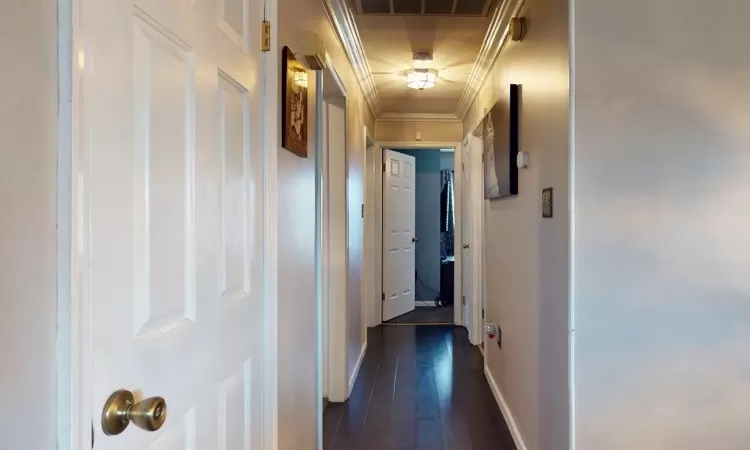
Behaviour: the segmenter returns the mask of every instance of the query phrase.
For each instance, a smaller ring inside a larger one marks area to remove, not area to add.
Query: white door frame
[[[433,149],[437,150],[450,148],[454,149],[454,191],[462,192],[463,181],[461,171],[455,169],[461,167],[463,147],[462,142],[386,141],[376,141],[372,153],[375,166],[370,168],[370,172],[373,176],[366,178],[365,182],[374,184],[375,197],[373,206],[365,205],[365,210],[372,209],[375,213],[365,217],[365,229],[375,229],[374,256],[374,267],[370,267],[371,275],[375,281],[370,287],[367,297],[371,300],[367,306],[368,327],[373,327],[382,324],[382,265],[383,261],[382,242],[383,193],[382,160],[383,149]],[[461,278],[462,274],[461,257],[455,258],[454,267],[454,325],[465,326],[461,304],[462,290]],[[459,195],[455,197],[455,210],[456,222],[454,232],[454,249],[461,249],[463,244],[461,235],[462,229],[461,219],[462,203]]]
[[[375,260],[375,242],[373,238],[376,234],[374,216],[375,185],[369,181],[376,175],[381,179],[380,163],[383,159],[382,151],[378,154],[379,148],[375,143],[369,128],[365,125],[364,129],[365,143],[365,152],[364,173],[362,179],[364,190],[363,207],[363,215],[364,241],[362,247],[362,302],[362,328],[363,342],[367,345],[367,332],[369,312],[368,305],[376,300],[373,296],[377,290],[375,275]],[[378,173],[373,172],[371,166],[377,167]]]
[[[89,155],[91,64],[87,60],[92,45],[90,16],[93,0],[58,0],[58,8],[60,108],[59,112],[58,203],[58,292],[57,385],[58,450],[90,450],[92,446],[92,426],[97,417],[97,406],[92,401],[90,323],[92,303],[87,291],[88,286],[87,273],[81,266],[86,263],[81,258],[89,244],[84,240],[88,217],[86,187],[82,185],[81,176],[87,169]],[[262,54],[261,63],[264,82],[262,92],[264,189],[264,239],[264,345],[263,416],[265,450],[277,450],[278,444],[277,350],[278,306],[277,168],[279,103],[278,99],[279,55],[277,28],[272,27],[271,50]],[[278,0],[264,0],[266,20],[277,24]]]
[[[316,179],[316,231],[315,235],[316,267],[316,321],[317,325],[316,342],[316,350],[317,354],[315,375],[316,385],[316,414],[317,420],[316,449],[321,450],[323,445],[322,420],[324,409],[323,398],[326,392],[323,375],[324,360],[323,355],[323,348],[331,339],[325,340],[324,335],[326,322],[324,318],[328,313],[324,307],[324,300],[328,294],[327,278],[328,270],[327,203],[327,186],[325,182],[327,163],[327,152],[322,151],[325,140],[325,126],[324,117],[325,113],[322,95],[323,89],[323,77],[321,72],[316,72],[315,83],[316,150],[315,155]]]
[[[364,225],[363,270],[363,299],[364,303],[362,308],[363,318],[363,332],[365,338],[363,342],[367,341],[367,328],[378,324],[380,320],[376,311],[372,311],[371,304],[377,305],[380,300],[379,295],[379,286],[375,271],[379,268],[375,249],[377,245],[375,238],[378,234],[376,227],[376,202],[375,181],[380,180],[382,174],[380,167],[382,160],[382,150],[376,144],[369,129],[365,125],[364,130],[365,141],[364,186],[365,191],[364,200]],[[376,322],[371,326],[370,321]]]
[[[483,187],[484,179],[482,152],[476,150],[481,148],[481,140],[469,133],[464,140],[465,161],[469,163],[463,169],[471,172],[470,183],[470,201],[468,205],[464,205],[473,219],[471,222],[472,226],[469,232],[469,244],[472,270],[471,277],[471,298],[466,299],[469,307],[471,324],[469,338],[473,345],[483,344],[486,337],[482,315],[485,294],[484,273],[485,269],[484,258],[484,208],[485,204]]]
[[[329,153],[325,148],[326,142],[323,138],[328,134],[322,130],[324,112],[324,88],[322,71],[317,71],[316,76],[316,110],[319,115],[316,143],[316,154],[320,154],[318,177],[321,193],[320,213],[321,217],[320,280],[319,296],[317,300],[317,338],[316,397],[318,448],[322,448],[323,384],[322,370],[323,366],[323,315],[327,314],[328,338],[328,396],[330,401],[343,403],[350,395],[347,362],[347,317],[348,307],[345,296],[331,296],[331,292],[347,292],[347,281],[348,253],[343,273],[333,273],[336,266],[330,263],[330,255],[333,244],[330,238],[329,203],[330,188]],[[344,188],[348,182],[349,145],[349,112],[350,104],[347,90],[329,54],[325,53],[326,68],[330,71],[338,89],[344,98],[346,174],[344,180]],[[347,217],[342,217],[346,225],[345,242],[348,242],[348,224]],[[329,299],[328,311],[323,310],[323,298]],[[348,194],[345,201],[348,206]]]

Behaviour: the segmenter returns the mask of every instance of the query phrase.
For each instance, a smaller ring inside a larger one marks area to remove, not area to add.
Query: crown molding
[[[346,0],[321,0],[328,18],[347,56],[365,97],[367,103],[374,117],[378,117],[381,107],[380,100],[372,77],[371,72],[354,18],[353,12]]]
[[[402,122],[407,121],[452,123],[461,123],[461,120],[455,114],[433,114],[411,113],[382,113],[377,119],[377,121],[384,122]]]
[[[463,121],[469,109],[490,72],[496,59],[505,46],[508,40],[508,30],[511,18],[517,16],[526,6],[527,0],[503,0],[494,10],[490,25],[486,34],[470,76],[457,105],[456,116]]]

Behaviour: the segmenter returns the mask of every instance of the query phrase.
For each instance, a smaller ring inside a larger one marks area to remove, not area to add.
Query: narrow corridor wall
[[[715,0],[708,3],[696,0],[574,0],[574,17],[575,211],[575,450],[746,450],[750,442],[750,401],[750,218],[750,54],[749,1]]]
[[[421,133],[421,141],[426,142],[461,142],[463,125],[459,122],[439,122],[417,121],[376,121],[375,134],[374,138],[376,141],[399,142],[411,142],[417,140],[416,136],[418,132]]]
[[[57,217],[58,185],[57,167],[58,153],[58,53],[57,2],[53,0],[4,0],[0,5],[0,52],[4,66],[0,70],[0,254],[0,356],[2,363],[0,374],[0,397],[4,401],[0,416],[0,449],[55,449],[57,444],[57,428],[56,347],[58,310]]]
[[[519,170],[519,196],[485,202],[486,318],[501,326],[503,348],[499,349],[493,342],[485,351],[490,374],[499,386],[529,450],[560,450],[568,448],[569,434],[568,356],[569,184],[569,91],[568,0],[529,0],[525,12],[520,13],[528,20],[528,33],[522,42],[509,42],[497,60],[464,121],[464,134],[471,133],[485,114],[511,84],[520,84],[520,149],[530,153],[529,169]],[[541,190],[548,187],[554,188],[554,218],[544,220],[541,215]]]
[[[278,151],[279,177],[278,181],[279,299],[279,450],[315,450],[317,441],[316,382],[315,378],[317,325],[316,317],[315,242],[315,163],[317,118],[315,114],[315,72],[309,72],[309,88],[308,158],[300,158],[280,147]],[[304,32],[309,31],[319,35],[345,85],[348,94],[349,110],[347,132],[349,159],[349,206],[354,208],[354,217],[348,217],[350,232],[361,238],[361,220],[359,212],[363,189],[362,174],[364,163],[364,126],[373,127],[374,121],[350,64],[326,15],[323,4],[320,0],[279,0],[278,23],[279,52],[282,46],[289,46],[293,52],[299,53],[303,47]],[[350,295],[347,307],[347,329],[350,371],[364,343],[362,315],[362,295]],[[350,255],[350,292],[361,292],[361,252]]]

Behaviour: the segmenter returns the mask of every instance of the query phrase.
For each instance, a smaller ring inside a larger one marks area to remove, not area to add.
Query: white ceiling
[[[467,17],[424,15],[357,15],[356,22],[375,86],[380,99],[383,113],[454,114],[459,100],[475,62],[490,22],[490,17]],[[406,87],[405,71],[418,66],[411,60],[414,52],[433,52],[434,62],[421,66],[439,70],[437,87],[419,92]]]

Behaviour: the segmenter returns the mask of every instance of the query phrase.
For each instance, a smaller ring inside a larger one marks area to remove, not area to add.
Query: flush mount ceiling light
[[[407,86],[412,89],[423,90],[432,88],[436,85],[437,77],[437,71],[430,69],[414,69],[408,71],[406,75],[407,77]]]

